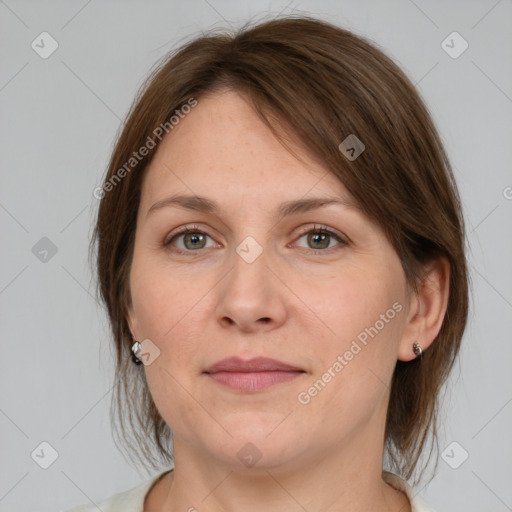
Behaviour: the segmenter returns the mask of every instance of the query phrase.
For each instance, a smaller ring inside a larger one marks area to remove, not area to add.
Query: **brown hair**
[[[172,462],[172,433],[155,407],[143,373],[130,359],[131,335],[127,322],[127,309],[130,304],[129,276],[143,173],[157,149],[151,150],[129,170],[126,164],[137,150],[155,138],[155,128],[165,125],[177,110],[193,98],[199,102],[202,95],[227,87],[246,94],[259,116],[282,142],[286,135],[275,126],[280,122],[293,128],[293,135],[338,177],[366,214],[383,228],[401,260],[408,283],[416,291],[424,264],[435,257],[445,256],[450,264],[450,291],[446,314],[438,337],[421,358],[408,362],[398,361],[394,372],[386,424],[385,441],[391,468],[408,478],[414,473],[418,460],[430,439],[429,461],[435,444],[439,394],[457,355],[467,319],[468,301],[468,279],[464,247],[465,243],[464,222],[458,193],[448,158],[425,105],[409,79],[376,45],[346,30],[307,16],[288,16],[246,26],[233,34],[225,32],[203,34],[166,57],[149,76],[139,91],[111,156],[91,246],[97,241],[97,267],[101,297],[107,308],[116,349],[116,388],[111,412],[116,408],[123,441],[136,446],[134,453],[142,463]],[[355,134],[366,146],[364,153],[350,162],[337,146],[350,134]]]

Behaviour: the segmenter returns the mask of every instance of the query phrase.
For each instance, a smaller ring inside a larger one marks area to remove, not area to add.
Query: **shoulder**
[[[116,494],[98,503],[93,502],[76,507],[66,512],[97,512],[99,508],[103,512],[117,512],[122,509],[125,512],[143,512],[145,497],[154,484],[164,475],[169,472],[168,470],[157,475],[135,487],[125,491]]]
[[[382,474],[384,481],[393,487],[405,493],[409,499],[411,506],[411,512],[435,512],[434,510],[427,506],[427,504],[421,499],[410,485],[404,480],[398,476],[392,473],[384,471]]]

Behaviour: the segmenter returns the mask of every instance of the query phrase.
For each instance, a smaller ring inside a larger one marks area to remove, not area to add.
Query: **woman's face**
[[[354,451],[355,456],[381,449],[390,382],[407,321],[409,294],[399,258],[380,228],[357,209],[345,188],[332,173],[302,152],[305,164],[293,157],[277,140],[241,96],[233,91],[204,96],[161,143],[144,178],[130,278],[132,301],[129,323],[136,340],[151,339],[153,354],[144,368],[155,404],[174,435],[176,456],[187,451],[232,466],[282,467],[302,462],[313,463],[327,456]],[[293,369],[269,365],[242,368],[236,365],[208,373],[212,365],[227,358],[238,358],[242,363],[254,358],[269,358],[288,365]],[[320,206],[304,202],[315,199],[340,201]],[[174,196],[190,196],[186,201],[161,203]],[[188,226],[190,233],[178,234]]]

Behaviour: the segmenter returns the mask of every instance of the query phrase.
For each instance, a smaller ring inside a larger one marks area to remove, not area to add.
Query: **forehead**
[[[333,195],[349,200],[349,194],[338,178],[326,167],[312,157],[291,132],[282,127],[282,134],[300,156],[300,160],[287,150],[257,114],[243,95],[233,90],[201,96],[196,107],[183,117],[158,146],[155,156],[146,170],[143,182],[142,199],[144,203],[157,201],[170,193],[177,192],[207,196],[216,195],[227,200],[250,196],[255,203],[283,200],[306,196],[311,192]]]

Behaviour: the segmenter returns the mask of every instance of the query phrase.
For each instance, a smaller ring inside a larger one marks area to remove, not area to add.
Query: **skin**
[[[440,330],[447,303],[449,267],[442,258],[426,268],[427,278],[417,294],[410,293],[398,256],[380,228],[351,204],[352,199],[340,181],[296,143],[304,163],[297,159],[280,144],[240,93],[228,90],[202,96],[197,105],[162,142],[144,176],[130,279],[132,302],[127,321],[136,340],[150,339],[161,353],[145,370],[153,400],[174,435],[175,471],[164,476],[147,494],[144,511],[300,511],[410,511],[409,499],[382,480],[384,430],[391,378],[397,359],[413,360],[412,344],[418,340],[425,351]],[[274,358],[305,370],[294,380],[254,393],[234,391],[215,382],[203,371],[215,362],[230,356]],[[346,352],[357,335],[374,324],[395,302],[404,307],[305,405],[296,397],[320,378]],[[276,211],[282,202],[305,197],[342,197],[349,205],[330,205],[277,220]],[[170,205],[147,212],[152,205],[176,193],[203,196],[220,204],[218,215]],[[248,235],[256,240],[263,252],[250,264],[235,251]],[[249,441],[262,457],[251,468],[243,464],[236,454]],[[184,225],[208,236],[193,240],[178,235],[168,247],[162,244]],[[348,243],[339,242],[333,235],[324,240],[313,237],[316,225],[331,229]]]

